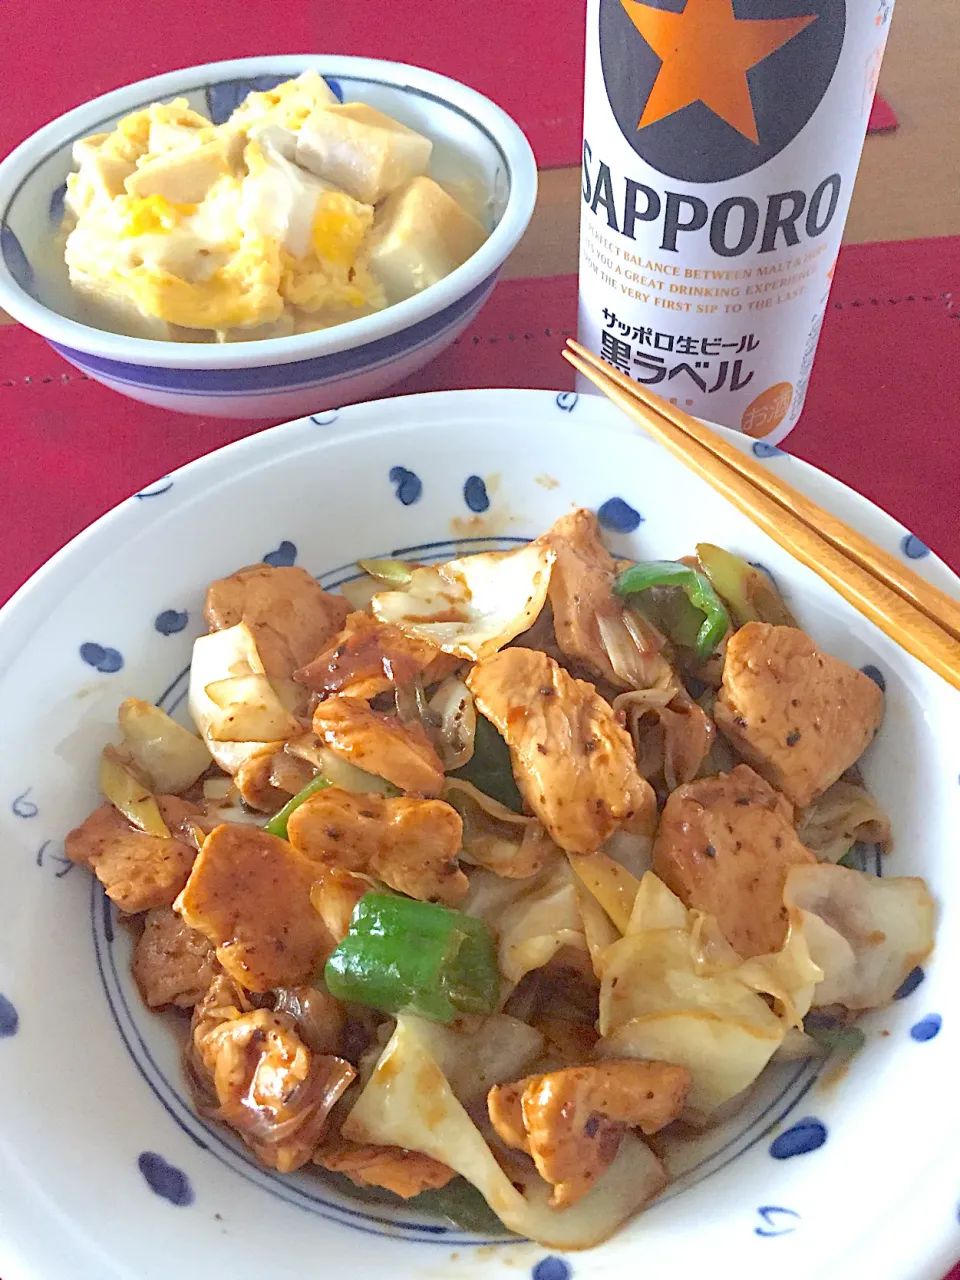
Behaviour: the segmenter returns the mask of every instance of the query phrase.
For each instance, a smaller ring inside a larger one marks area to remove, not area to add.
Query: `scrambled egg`
[[[194,341],[226,341],[277,336],[329,326],[381,309],[455,268],[486,238],[486,230],[426,175],[432,143],[371,108],[339,104],[318,73],[310,71],[271,90],[251,93],[223,125],[214,125],[182,99],[142,109],[120,120],[113,131],[83,139],[73,147],[77,170],[67,179],[65,257],[72,286],[95,324],[139,336]],[[424,221],[422,246],[408,230],[401,233],[411,269],[376,270],[372,264],[387,236],[410,220],[405,192],[414,182],[435,187],[440,210],[449,215],[450,233],[445,240],[443,217]],[[433,265],[424,273],[425,256]]]

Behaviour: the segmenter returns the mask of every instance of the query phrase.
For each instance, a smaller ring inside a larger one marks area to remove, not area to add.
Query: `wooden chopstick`
[[[792,511],[756,486],[739,464],[749,460],[718,437],[715,442],[728,448],[734,457],[729,460],[677,426],[652,399],[637,397],[635,385],[618,377],[600,360],[583,358],[580,353],[565,349],[562,354],[573,366],[686,465],[730,501],[784,549],[816,573],[854,607],[912,655],[960,690],[960,642],[950,631],[831,542]],[[712,436],[708,429],[697,423],[698,428]]]
[[[572,339],[567,345],[583,360],[676,427],[751,481],[754,485],[895,592],[908,600],[960,642],[960,603],[922,578],[848,525],[787,484],[767,468],[754,461],[697,419],[615,370]]]

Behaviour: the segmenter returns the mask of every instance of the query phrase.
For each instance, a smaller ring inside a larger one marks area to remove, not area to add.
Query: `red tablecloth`
[[[449,0],[417,0],[415,23],[404,6],[386,3],[284,3],[280,0],[194,0],[187,10],[178,0],[154,0],[148,5],[103,5],[90,0],[49,0],[40,7],[25,0],[0,1],[0,45],[16,52],[16,70],[0,93],[0,157],[35,129],[67,109],[108,90],[160,72],[208,61],[270,53],[340,53],[392,59],[422,65],[460,80],[486,94],[513,115],[529,137],[541,168],[577,164],[580,155],[585,4],[558,4],[551,0],[486,0],[485,4],[455,5]],[[871,130],[895,128],[896,118],[888,105],[879,99],[870,123]],[[12,92],[15,84],[42,86],[42,92]]]
[[[954,310],[953,296],[960,298],[960,242],[959,238],[852,247],[842,251],[807,405],[787,447],[847,482],[893,513],[952,564],[960,568],[960,436],[957,431],[956,367],[960,356],[960,310]],[[104,510],[164,473],[265,424],[183,416],[137,404],[78,375],[36,336],[13,326],[0,328],[0,440],[16,476],[4,495],[4,536],[0,543],[0,601],[61,545]],[[401,392],[477,386],[569,387],[573,374],[558,352],[575,325],[576,280],[570,277],[503,282],[469,330],[435,362],[396,389]]]

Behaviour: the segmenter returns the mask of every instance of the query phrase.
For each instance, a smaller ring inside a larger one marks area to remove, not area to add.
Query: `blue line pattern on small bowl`
[[[251,92],[265,92],[273,89],[290,77],[268,74],[253,78],[219,82],[208,86],[205,93],[208,115],[215,125],[223,124]]]
[[[3,224],[0,228],[0,253],[13,279],[25,293],[37,300],[36,283],[33,269],[16,234],[8,224]]]

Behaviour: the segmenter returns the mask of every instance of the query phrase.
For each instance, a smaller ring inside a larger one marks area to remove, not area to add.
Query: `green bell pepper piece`
[[[288,821],[292,813],[310,796],[317,792],[330,786],[332,782],[319,773],[295,795],[269,820],[264,829],[271,834],[286,839]]]
[[[499,996],[499,978],[494,941],[483,921],[447,907],[390,894],[373,892],[364,894],[353,911],[348,933],[331,955],[325,967],[325,981],[330,994],[343,1001],[363,1004],[387,1013],[410,1012],[447,1025],[463,1013],[488,1015],[495,1010]]]
[[[408,1207],[418,1209],[446,1219],[463,1230],[490,1236],[508,1238],[515,1235],[507,1229],[489,1206],[480,1192],[462,1177],[456,1177],[441,1188],[422,1192],[406,1202]]]
[[[513,773],[509,749],[506,743],[492,723],[479,713],[476,722],[474,753],[470,760],[459,768],[451,771],[449,776],[469,782],[479,790],[515,812],[522,813],[523,802]]]
[[[730,622],[727,610],[706,576],[681,562],[665,561],[654,561],[634,564],[623,571],[617,579],[614,589],[617,594],[624,597],[641,593],[653,587],[676,587],[682,591],[691,605],[704,616],[692,646],[698,660],[703,661],[713,653],[729,628]],[[684,637],[672,636],[676,643],[681,643]]]

